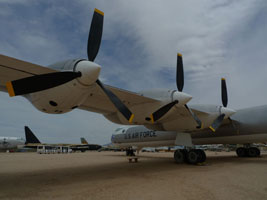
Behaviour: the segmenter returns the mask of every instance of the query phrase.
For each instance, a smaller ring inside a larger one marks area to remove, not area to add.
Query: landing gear
[[[182,149],[180,150],[176,150],[174,153],[174,158],[176,163],[181,163],[186,162],[190,164],[194,164],[201,163],[205,162],[206,158],[206,155],[204,151],[200,149],[192,149],[188,151],[186,149]]]
[[[176,150],[174,153],[174,158],[176,163],[183,163],[185,159],[186,155],[182,150]]]
[[[238,156],[239,157],[246,157],[247,155],[247,149],[243,147],[240,147],[236,149],[236,153]]]
[[[238,157],[259,157],[260,155],[260,150],[258,148],[254,147],[244,148],[246,147],[240,147],[236,149],[236,154],[237,152]]]
[[[133,149],[126,149],[126,156],[135,156],[134,151]]]

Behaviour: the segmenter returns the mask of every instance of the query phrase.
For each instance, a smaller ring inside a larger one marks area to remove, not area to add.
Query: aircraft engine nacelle
[[[96,85],[95,83],[98,78],[100,71],[101,67],[95,63],[85,60],[67,60],[69,61],[60,62],[48,67],[61,71],[70,71],[70,70],[74,71],[81,72],[82,76],[78,78],[66,83],[56,87],[38,92],[32,93],[25,97],[39,110],[46,113],[56,114],[65,113],[70,111],[75,108],[76,108],[82,104],[90,94],[90,90],[94,88]]]
[[[172,102],[176,100],[178,100],[178,106],[182,106],[188,102],[192,97],[189,95],[185,93],[176,91],[176,90],[158,89],[152,89],[154,90],[144,91],[140,92],[141,95],[156,99],[157,99],[163,102]]]

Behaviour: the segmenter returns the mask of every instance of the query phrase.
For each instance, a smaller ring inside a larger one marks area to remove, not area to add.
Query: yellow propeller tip
[[[208,127],[214,132],[215,132],[215,130],[212,126]]]
[[[132,114],[129,120],[129,121],[131,124],[134,118],[134,114]]]
[[[104,16],[104,12],[101,11],[95,8],[94,12],[96,12],[103,16]]]
[[[180,53],[176,54],[180,57],[182,57],[182,54]]]
[[[7,82],[6,85],[6,87],[8,91],[10,97],[16,96],[15,95],[15,94],[12,83],[11,82]]]
[[[154,119],[153,114],[150,115],[151,121],[153,123],[154,123]]]
[[[225,80],[225,78],[221,78],[221,80]]]

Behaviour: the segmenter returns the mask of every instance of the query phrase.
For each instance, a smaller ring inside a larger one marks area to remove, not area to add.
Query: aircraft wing
[[[56,70],[45,67],[31,63],[20,60],[3,55],[0,54],[0,91],[2,91],[7,92],[6,85],[7,82],[10,81],[27,77],[35,75],[56,72]]]
[[[10,81],[32,76],[35,75],[56,72],[57,70],[45,67],[39,65],[24,61],[14,58],[3,55],[0,54],[0,91],[7,92],[6,85],[7,82]],[[85,101],[79,108],[84,110],[101,113],[102,114],[107,114],[112,112],[116,112],[117,110],[100,87],[96,83],[95,85],[97,86],[89,90],[90,95]],[[105,85],[109,89],[119,97],[119,99],[125,103],[125,105],[130,107],[137,104],[148,103],[152,103],[157,101],[157,100],[142,96],[142,95],[110,86]]]
[[[85,101],[79,108],[84,110],[101,113],[102,114],[106,114],[114,112],[118,111],[117,110],[110,100],[108,98],[101,88],[97,85],[96,86],[91,92],[90,90],[91,93]],[[158,100],[147,97],[145,97],[140,94],[121,89],[117,88],[107,85],[104,86],[106,87],[114,93],[126,106],[130,108],[133,106],[140,104],[153,103],[158,102]]]

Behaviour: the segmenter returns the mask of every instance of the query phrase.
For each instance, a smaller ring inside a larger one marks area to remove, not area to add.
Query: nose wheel
[[[188,151],[185,149],[179,149],[174,152],[174,159],[176,163],[181,163],[185,162],[189,164],[196,164],[205,162],[206,158],[206,155],[204,151],[200,149],[192,149]]]

